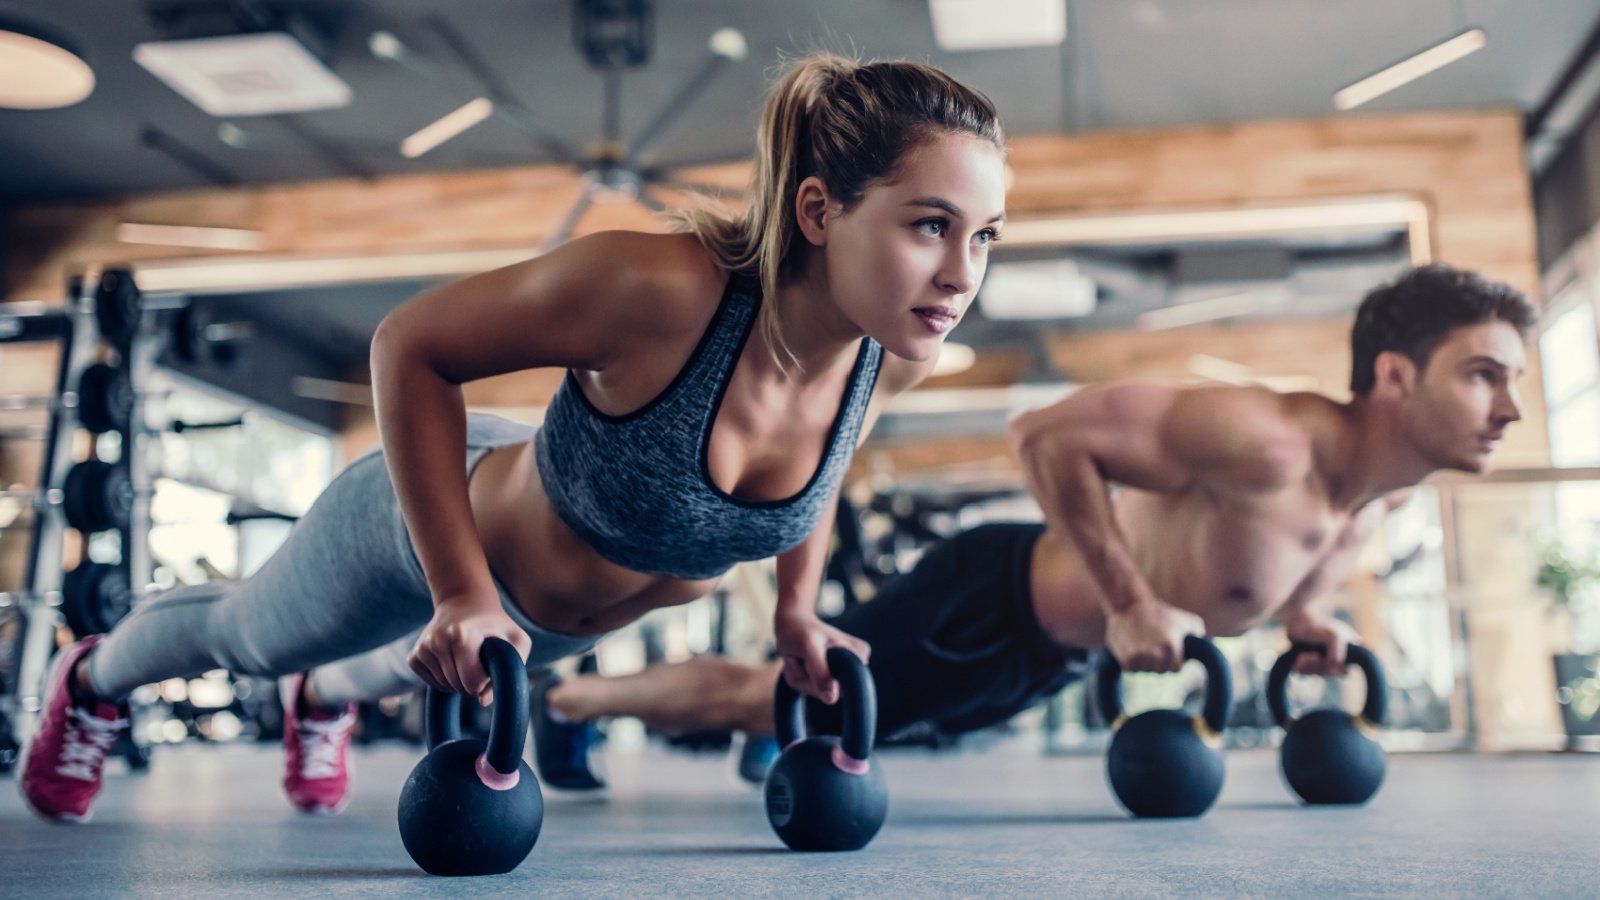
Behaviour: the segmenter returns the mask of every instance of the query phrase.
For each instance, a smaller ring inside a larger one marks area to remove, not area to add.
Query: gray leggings
[[[175,677],[192,677],[216,668],[262,677],[277,677],[310,670],[314,693],[330,704],[375,699],[408,691],[422,683],[405,662],[411,647],[434,611],[430,592],[405,527],[383,457],[375,452],[356,460],[335,478],[291,531],[278,551],[250,578],[237,582],[180,587],[140,602],[89,657],[88,678],[97,696],[122,699],[140,685]],[[590,649],[600,638],[552,633],[530,621],[497,581],[503,605],[512,618],[531,635],[530,670]],[[473,415],[467,420],[468,474],[491,449],[531,439],[534,429],[491,416]]]

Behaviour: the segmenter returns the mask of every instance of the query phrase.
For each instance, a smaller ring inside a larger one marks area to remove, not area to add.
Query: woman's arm
[[[774,624],[775,646],[783,662],[784,677],[793,688],[831,704],[837,700],[838,685],[826,666],[826,649],[835,646],[845,647],[867,662],[871,645],[820,620],[815,609],[835,519],[838,497],[836,492],[825,513],[806,540],[777,557],[778,598]],[[932,369],[933,360],[913,363],[885,353],[875,389],[859,431],[858,446],[864,442],[889,400],[922,381]]]
[[[555,366],[599,371],[672,326],[682,287],[704,273],[691,270],[706,263],[703,254],[685,255],[657,236],[607,232],[581,239],[539,258],[464,279],[427,292],[391,313],[379,326],[372,342],[371,363],[377,421],[397,498],[436,606],[436,616],[412,655],[413,669],[434,687],[483,696],[489,681],[476,655],[485,636],[504,636],[526,655],[529,639],[504,615],[475,526],[464,467],[466,415],[461,385],[471,380],[524,369]]]

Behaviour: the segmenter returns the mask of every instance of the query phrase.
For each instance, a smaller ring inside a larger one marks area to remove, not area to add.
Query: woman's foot
[[[352,729],[356,720],[355,704],[348,704],[341,708],[313,707],[306,703],[303,692],[307,674],[301,673],[281,679],[279,685],[284,714],[284,736],[285,764],[282,784],[292,804],[302,812],[331,815],[341,812],[348,804],[351,797],[349,750]]]
[[[20,785],[25,802],[36,814],[48,820],[69,823],[87,822],[92,814],[91,805],[101,788],[104,759],[118,738],[130,725],[128,705],[107,702],[91,696],[76,682],[79,665],[102,639],[93,635],[58,652],[50,670],[38,726],[23,752]]]

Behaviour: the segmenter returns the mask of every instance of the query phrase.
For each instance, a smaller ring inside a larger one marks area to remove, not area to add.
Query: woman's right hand
[[[435,689],[476,697],[482,706],[488,707],[493,701],[492,684],[480,657],[481,648],[486,638],[499,637],[511,643],[525,662],[531,649],[531,638],[505,611],[496,595],[491,597],[463,596],[438,599],[433,617],[419,637],[408,659],[410,667],[427,684]]]

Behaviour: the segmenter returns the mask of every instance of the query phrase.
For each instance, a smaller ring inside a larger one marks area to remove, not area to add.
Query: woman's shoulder
[[[655,234],[620,230],[599,232],[576,240],[556,251],[567,256],[567,263],[592,272],[595,289],[606,295],[603,302],[620,304],[640,328],[656,335],[702,329],[720,302],[728,276],[692,234]]]

